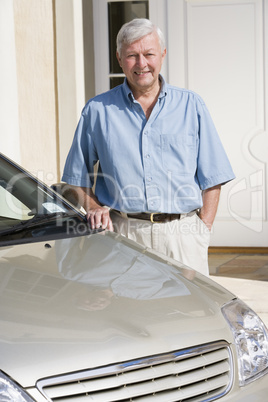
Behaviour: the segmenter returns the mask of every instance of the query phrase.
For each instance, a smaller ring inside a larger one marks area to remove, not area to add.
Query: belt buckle
[[[156,223],[153,218],[154,216],[155,215],[160,213],[156,212],[153,212],[155,213],[151,213],[150,216],[150,220],[152,223]]]

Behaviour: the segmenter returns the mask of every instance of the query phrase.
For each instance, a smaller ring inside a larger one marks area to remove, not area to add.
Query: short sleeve
[[[62,178],[62,181],[66,182],[71,185],[79,186],[84,187],[92,187],[94,183],[94,166],[98,159],[95,148],[89,123],[90,115],[88,111],[86,116],[83,112],[76,129],[73,141],[69,152],[66,161]]]
[[[198,127],[199,145],[197,165],[197,177],[201,189],[204,190],[220,184],[224,184],[235,178],[235,176],[228,158],[214,124],[208,110],[202,99],[198,98],[197,101]]]

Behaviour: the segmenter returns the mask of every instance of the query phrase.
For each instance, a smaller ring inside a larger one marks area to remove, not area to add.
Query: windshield
[[[82,221],[86,221],[82,213],[81,215],[74,207],[57,195],[51,190],[28,173],[1,155],[0,156],[0,240],[5,235],[31,228],[33,226],[49,223],[51,232],[51,221],[56,219],[59,227],[59,217],[61,217],[61,224],[63,218],[74,216]],[[32,236],[30,231],[28,236]]]

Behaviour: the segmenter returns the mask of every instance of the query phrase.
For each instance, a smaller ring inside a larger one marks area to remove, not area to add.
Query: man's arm
[[[219,202],[221,189],[221,185],[217,185],[206,190],[204,190],[202,195],[203,201],[203,205],[200,211],[199,216],[201,220],[205,223],[207,227],[211,230],[216,214]]]
[[[87,214],[87,218],[91,225],[92,229],[103,227],[101,228],[106,229],[113,231],[112,221],[109,214],[109,209],[101,205],[97,198],[94,194],[91,188],[81,187],[75,186],[71,186],[71,191],[73,195],[78,201],[80,205],[84,208]]]

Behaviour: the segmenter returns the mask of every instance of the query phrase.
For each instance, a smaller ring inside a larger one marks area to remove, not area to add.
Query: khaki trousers
[[[123,235],[128,238],[133,240],[146,247],[151,248],[186,265],[207,276],[209,275],[208,260],[208,249],[210,238],[210,231],[197,214],[187,215],[180,219],[165,223],[151,223],[150,221],[130,218],[113,211],[111,211],[111,217],[114,227],[114,231]]]

